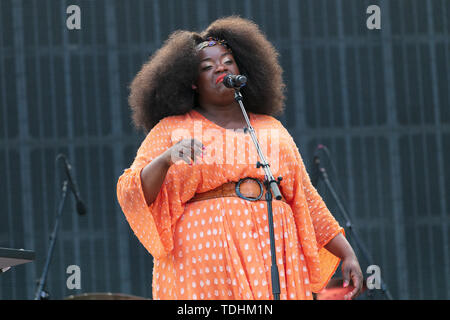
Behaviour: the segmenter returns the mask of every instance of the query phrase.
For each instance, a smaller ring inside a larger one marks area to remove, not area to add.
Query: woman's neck
[[[223,106],[205,105],[196,107],[195,109],[204,116],[208,119],[225,126],[228,124],[245,122],[242,112],[239,105],[236,103],[231,104],[233,105]]]

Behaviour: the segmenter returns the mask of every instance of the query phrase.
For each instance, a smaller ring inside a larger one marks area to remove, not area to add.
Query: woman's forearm
[[[167,172],[170,167],[170,162],[167,161],[167,158],[164,153],[149,163],[141,172],[140,177],[143,191],[147,205],[152,204],[155,200],[160,190],[166,176]]]
[[[364,280],[359,263],[355,254],[352,248],[348,242],[343,235],[340,233],[330,241],[325,247],[329,251],[336,256],[342,259],[342,263],[341,268],[343,279],[343,288],[347,287],[352,281],[354,288],[350,293],[348,293],[343,297],[346,299],[352,299],[359,295],[361,291],[363,284]]]
[[[326,246],[324,247],[334,255],[342,259],[350,257],[356,257],[356,256],[351,246],[348,242],[346,238],[340,233],[332,239]]]

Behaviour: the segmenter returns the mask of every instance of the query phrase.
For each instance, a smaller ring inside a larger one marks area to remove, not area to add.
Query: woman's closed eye
[[[206,65],[200,68],[202,69],[200,70],[205,71],[209,70],[214,67],[211,65]],[[229,59],[225,61],[222,63],[228,65],[233,65],[234,63],[234,61]]]

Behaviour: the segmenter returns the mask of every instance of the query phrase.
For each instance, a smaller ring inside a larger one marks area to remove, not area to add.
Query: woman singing
[[[154,259],[153,278],[153,299],[272,299],[271,276],[271,258],[265,189],[261,192],[264,170],[256,168],[257,154],[249,134],[243,130],[247,125],[239,105],[234,98],[234,89],[227,88],[222,82],[226,74],[244,74],[249,82],[241,90],[243,102],[274,176],[283,178],[279,185],[283,198],[272,202],[276,255],[282,299],[313,299],[313,294],[325,287],[341,261],[345,286],[352,282],[354,289],[348,294],[347,299],[355,298],[361,290],[363,279],[360,267],[353,250],[343,235],[342,230],[311,183],[301,156],[293,139],[280,122],[273,117],[283,112],[284,86],[277,52],[253,22],[236,16],[216,20],[203,33],[176,31],[141,69],[131,84],[130,104],[135,125],[147,133],[130,168],[126,169],[118,181],[117,196],[126,218],[135,234]],[[235,191],[238,182],[240,194]]]

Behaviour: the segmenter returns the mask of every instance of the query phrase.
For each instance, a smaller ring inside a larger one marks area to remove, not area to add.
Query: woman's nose
[[[227,69],[226,65],[222,64],[219,64],[216,69],[216,70],[217,73],[221,73],[227,70]]]

